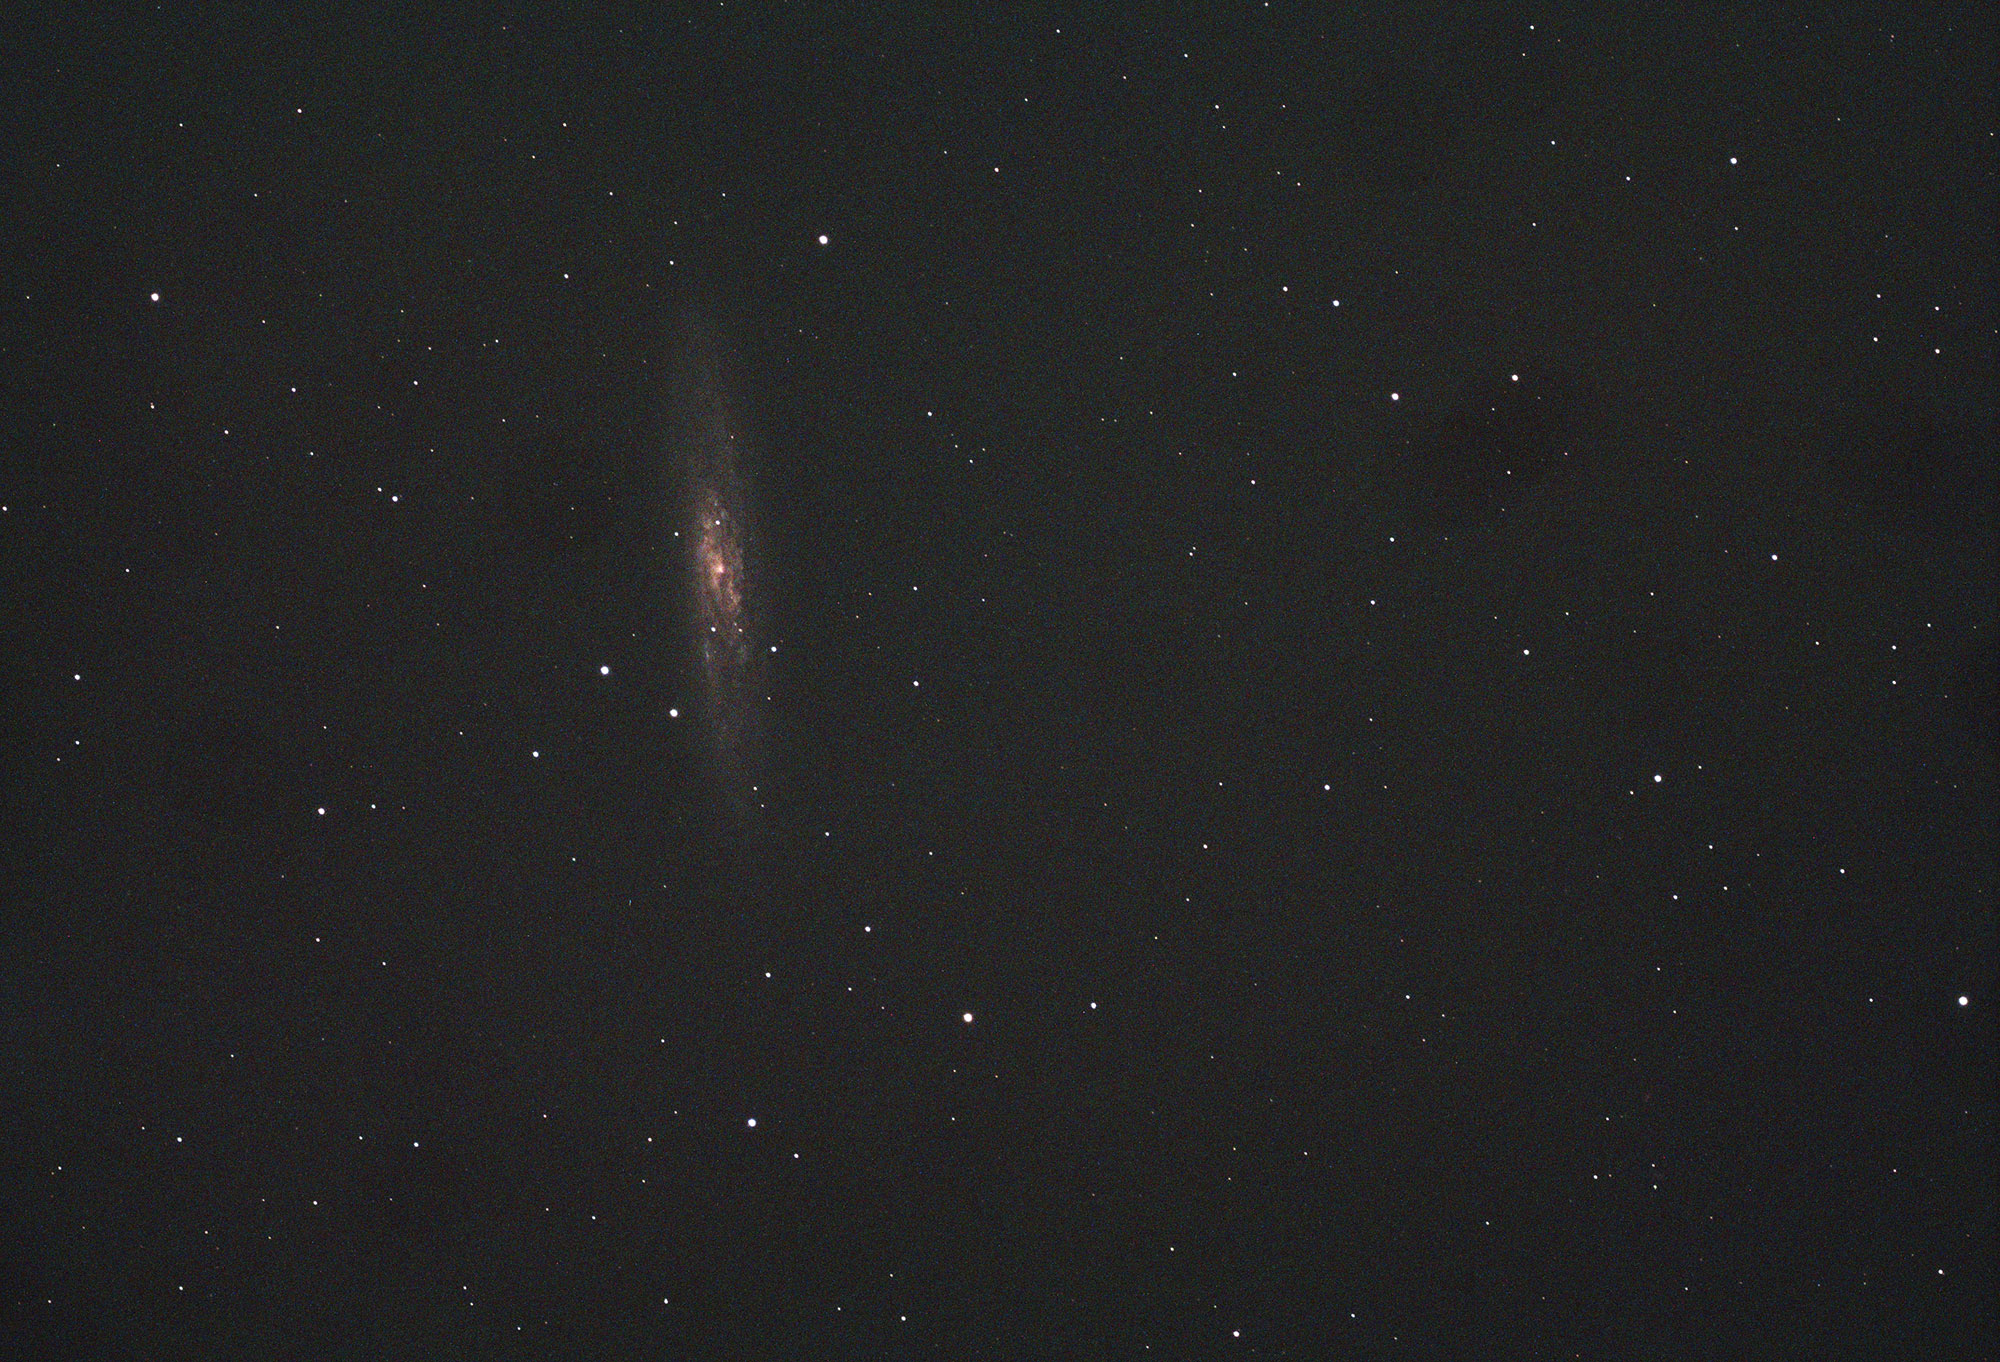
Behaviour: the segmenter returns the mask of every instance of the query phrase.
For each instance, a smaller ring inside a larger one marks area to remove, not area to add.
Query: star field
[[[699,6],[613,19],[432,15],[41,17],[18,38],[5,328],[11,456],[0,463],[6,1028],[5,1330],[26,1356],[1101,1357],[1990,1356],[1994,1347],[1994,116],[1991,19],[1967,6],[1814,16],[1410,7],[1347,14],[1275,1],[1207,8],[880,11]]]

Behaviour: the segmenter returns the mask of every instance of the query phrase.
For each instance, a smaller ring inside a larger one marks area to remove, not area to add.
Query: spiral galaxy
[[[752,820],[760,806],[760,738],[765,686],[755,623],[755,582],[742,443],[722,381],[720,346],[711,329],[691,320],[685,328],[675,400],[684,506],[679,536],[688,545],[686,563],[692,605],[691,618],[712,767],[725,799],[739,817]]]

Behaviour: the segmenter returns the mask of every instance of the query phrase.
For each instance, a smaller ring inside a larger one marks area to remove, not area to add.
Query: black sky
[[[1993,1355],[1995,49],[1983,6],[1637,13],[1624,6],[1312,7],[1280,2],[1155,8],[711,6],[614,18],[358,9],[34,13],[5,35],[6,436],[0,487],[4,1325],[21,1355],[44,1357],[1977,1357]],[[736,448],[763,693],[752,810],[716,750],[680,541],[689,328],[709,338]]]

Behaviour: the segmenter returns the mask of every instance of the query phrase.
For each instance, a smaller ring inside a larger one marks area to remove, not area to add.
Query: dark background
[[[36,11],[7,34],[0,712],[7,856],[0,972],[5,1340],[33,1357],[1973,1357],[1994,1355],[1994,48],[1984,7],[1333,7],[1280,2],[1149,9],[716,5],[620,18],[370,10]],[[720,335],[749,464],[755,602],[772,654],[764,809],[749,827],[712,780],[672,519],[674,338],[691,320]]]

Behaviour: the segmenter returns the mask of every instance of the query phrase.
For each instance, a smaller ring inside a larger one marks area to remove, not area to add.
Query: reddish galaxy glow
[[[677,399],[686,504],[683,533],[687,537],[693,625],[715,770],[726,799],[740,815],[750,816],[758,806],[758,738],[761,728],[764,683],[755,633],[751,542],[740,442],[720,380],[716,341],[706,330],[690,326]]]

